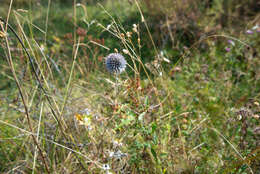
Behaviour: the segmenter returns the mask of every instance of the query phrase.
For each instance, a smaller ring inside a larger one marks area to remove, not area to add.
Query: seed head
[[[122,73],[125,69],[126,67],[126,63],[127,63],[125,59],[121,54],[117,53],[113,53],[109,54],[106,58],[105,62],[107,70],[111,73],[115,73],[118,74]]]

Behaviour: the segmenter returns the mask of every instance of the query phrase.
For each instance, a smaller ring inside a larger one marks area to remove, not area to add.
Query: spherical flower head
[[[125,59],[121,54],[117,53],[113,53],[109,54],[106,58],[105,62],[107,70],[111,73],[114,73],[119,74],[123,72],[124,70],[125,72],[126,65],[127,63]]]

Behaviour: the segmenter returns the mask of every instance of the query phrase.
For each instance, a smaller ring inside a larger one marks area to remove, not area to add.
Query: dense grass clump
[[[260,23],[256,1],[204,1],[198,0],[194,1],[166,0],[136,1],[138,0],[66,1],[53,0],[45,1],[5,1],[0,8],[2,19],[0,33],[0,60],[1,64],[0,89],[0,173],[166,173],[181,173],[257,173],[260,169],[260,67],[259,53],[260,49]]]

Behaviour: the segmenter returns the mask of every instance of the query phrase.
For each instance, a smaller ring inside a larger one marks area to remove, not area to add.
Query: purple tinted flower
[[[228,43],[232,45],[233,46],[235,46],[235,42],[232,40],[228,40]]]
[[[251,30],[247,30],[246,33],[248,34],[252,34],[255,33]]]
[[[231,50],[231,48],[227,47],[225,48],[226,52],[230,52]]]
[[[256,31],[256,32],[260,32],[260,28],[259,27]]]
[[[126,66],[127,63],[125,59],[121,54],[117,53],[112,53],[110,54],[106,57],[106,61],[105,62],[107,70],[111,73],[114,73],[119,74],[123,72],[125,70]]]

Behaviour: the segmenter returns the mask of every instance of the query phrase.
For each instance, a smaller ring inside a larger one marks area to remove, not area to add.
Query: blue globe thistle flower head
[[[126,65],[127,63],[125,59],[121,54],[117,53],[113,53],[109,54],[106,58],[105,62],[107,70],[111,73],[114,73],[119,74],[123,72],[124,70],[125,72]]]

